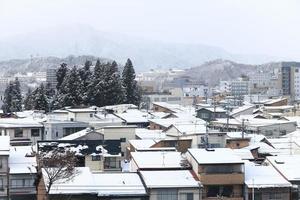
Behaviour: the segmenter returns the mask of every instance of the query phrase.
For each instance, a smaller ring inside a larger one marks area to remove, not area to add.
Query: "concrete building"
[[[48,69],[47,67],[46,74],[46,83],[49,84],[50,88],[52,89],[56,89],[57,81],[56,73],[57,69],[57,67],[49,67]]]
[[[221,198],[221,199],[236,200],[243,200],[244,172],[244,161],[240,160],[242,159],[236,155],[233,150],[225,148],[218,148],[214,149],[189,149],[187,153],[187,158],[191,165],[193,170],[197,175],[203,187],[202,200],[216,199]]]
[[[231,81],[231,94],[236,97],[241,97],[241,96],[249,94],[249,79],[245,78],[239,78],[236,80]]]

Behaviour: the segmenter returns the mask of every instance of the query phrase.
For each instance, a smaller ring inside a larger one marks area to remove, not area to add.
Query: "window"
[[[231,197],[233,194],[233,186],[229,186],[231,185],[227,186],[208,186],[207,195],[207,197],[218,197],[216,196]]]
[[[90,118],[94,117],[93,116],[92,112],[90,115]]]
[[[20,128],[16,128],[14,131],[14,137],[23,137],[23,130]]]
[[[39,137],[40,136],[39,131],[39,129],[31,129],[31,136],[34,137]]]
[[[0,159],[0,160],[0,168],[4,167],[3,166],[2,162],[3,163],[2,159]]]
[[[58,131],[56,131],[56,137],[58,137]]]
[[[158,190],[157,195],[157,200],[178,200],[178,196],[177,191],[176,189],[160,189],[162,190]]]
[[[120,138],[120,142],[126,142],[126,138]]]
[[[99,155],[94,155],[96,156],[92,156],[92,161],[101,161],[101,156]]]
[[[0,190],[4,190],[3,180],[4,179],[0,178]]]
[[[178,199],[183,200],[194,200],[194,194],[192,193],[181,193],[180,196],[180,198]]]
[[[29,187],[33,187],[34,185],[34,180],[32,179],[12,179],[11,182],[11,188],[18,188]]]
[[[105,157],[104,166],[105,169],[115,169],[120,168],[120,164],[116,157]]]

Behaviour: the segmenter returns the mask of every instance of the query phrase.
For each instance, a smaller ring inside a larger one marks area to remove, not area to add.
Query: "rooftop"
[[[214,149],[188,149],[188,151],[197,162],[199,164],[242,164],[243,162],[241,158],[235,154],[235,153],[232,149],[226,148],[218,148]]]
[[[140,178],[138,174],[134,173],[101,173],[97,174],[93,174],[93,176],[96,188],[99,196],[123,195],[129,195],[133,196],[138,195],[146,195],[146,191]]]
[[[190,171],[186,170],[165,170],[163,171],[142,171],[140,172],[143,179],[147,188],[199,188],[201,183],[197,181],[193,176]]]
[[[11,174],[29,174],[36,173],[36,167],[37,165],[36,160],[36,156],[34,156],[33,152],[37,152],[36,151],[35,147],[31,146],[16,146],[14,147],[10,147],[9,158],[10,175]]]
[[[299,167],[300,159],[300,155],[281,155],[277,156],[271,156],[267,157],[267,160],[284,176],[287,180],[292,181],[300,181],[300,172]]]
[[[270,187],[274,188],[279,187],[291,187],[292,185],[283,177],[272,166],[267,166],[259,165],[259,166],[254,163],[249,162],[245,162],[245,184],[246,184],[248,188],[266,188]]]
[[[132,160],[137,164],[138,168],[143,169],[153,169],[170,168],[174,168],[179,169],[183,168],[181,164],[182,159],[183,159],[180,152],[165,151],[161,151],[157,152],[133,152],[131,153],[132,157]]]

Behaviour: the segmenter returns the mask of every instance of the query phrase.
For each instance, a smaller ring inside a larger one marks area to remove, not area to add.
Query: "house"
[[[225,143],[226,133],[224,132],[209,130],[207,126],[202,124],[187,123],[184,123],[180,124],[174,124],[170,126],[164,131],[166,135],[170,137],[178,140],[189,139],[191,140],[191,143],[185,145],[185,147],[192,148],[204,147],[208,146],[214,148],[225,147]],[[184,149],[187,150],[187,148]]]
[[[240,107],[234,109],[230,112],[230,116],[234,118],[239,116],[242,115],[249,115],[253,114],[254,108],[255,110],[255,105],[249,104],[251,105],[244,105]]]
[[[89,167],[93,171],[121,171],[121,162],[122,158],[120,146],[120,140],[57,140],[55,141],[44,141],[38,142],[38,152],[45,153],[50,153],[58,149],[61,150],[76,152],[75,153],[77,160],[76,167]]]
[[[245,162],[245,200],[253,200],[252,196],[254,193],[254,199],[270,199],[287,200],[291,200],[291,194],[292,184],[287,181],[279,172],[275,170],[273,166],[269,165],[258,165],[254,163],[249,162]]]
[[[288,104],[288,99],[286,98],[280,98],[276,99],[270,99],[264,102],[264,106],[284,106]]]
[[[280,155],[278,156],[269,156],[266,158],[266,162],[273,166],[281,175],[293,185],[292,194],[291,200],[296,200],[300,199],[299,192],[300,194],[300,178],[299,180],[300,174],[299,167],[300,159],[300,155]]]
[[[65,137],[74,133],[82,130],[87,128],[89,126],[87,122],[71,121],[51,120],[47,120],[49,121],[43,122],[44,128],[45,126],[44,135],[44,140],[56,140]]]
[[[77,173],[75,177],[70,180],[62,180],[55,183],[50,189],[49,196],[51,200],[58,200],[62,199],[77,200],[83,199],[92,200],[120,200],[124,199],[141,200],[147,200],[148,196],[147,192],[140,177],[137,173],[92,173],[88,167],[77,167],[76,170]],[[46,188],[48,183],[46,171],[42,169],[43,173],[42,181],[40,181],[38,188],[38,200],[44,200],[47,196],[46,192]]]
[[[10,150],[10,140],[9,136],[0,136],[0,199],[6,199],[8,198],[9,184],[9,167],[8,162]]]
[[[62,138],[59,139],[61,140],[104,140],[104,135],[96,130],[92,127],[91,128],[87,128],[82,130],[66,136]]]
[[[135,109],[128,109],[122,113],[115,113],[113,114],[122,120],[123,120],[125,125],[135,125],[140,128],[143,128],[148,126],[149,124],[148,118],[150,118],[150,116],[148,113],[140,111],[141,110]]]
[[[46,189],[47,191],[49,181],[47,177],[47,172],[42,168],[42,176],[37,188],[37,200],[43,200],[47,199],[56,200],[66,199],[73,200],[78,200],[82,199],[89,200],[98,200],[97,193],[94,180],[93,175],[88,167],[76,167],[76,175],[70,180],[62,179],[54,183],[51,187],[47,198]]]
[[[44,138],[43,133],[43,129],[44,129],[42,124],[32,118],[0,118],[0,136],[10,136],[11,144],[12,145],[23,145],[34,144],[38,141],[43,139]]]
[[[149,200],[163,200],[167,199],[178,200],[196,200],[201,199],[201,184],[198,180],[193,174],[193,173],[188,170],[173,170],[155,171],[157,170],[151,171],[145,171],[141,170],[140,173],[142,179],[149,194]]]
[[[148,195],[146,190],[140,177],[137,173],[126,173],[122,172],[124,173],[94,173],[93,176],[95,184],[95,188],[97,192],[98,199],[103,200],[101,199],[110,200],[120,200],[128,199],[137,200],[146,200],[148,199]]]
[[[184,111],[184,107],[178,104],[171,104],[164,102],[153,102],[152,105],[152,109],[154,112],[158,112],[173,113],[180,112]]]
[[[17,146],[13,147],[10,147],[9,158],[9,178],[10,182],[9,187],[9,195],[11,200],[16,200],[20,199],[27,200],[32,200],[36,199],[36,190],[35,181],[37,177],[37,173],[36,168],[37,164],[36,159],[36,151],[35,146]]]
[[[185,162],[185,157],[179,152],[167,151],[163,152],[159,151],[155,151],[153,152],[132,152],[131,155],[132,157],[130,162],[131,166],[131,171],[136,172],[134,171],[143,170],[163,170],[170,169],[174,170],[183,169],[188,169],[189,167],[188,163]]]
[[[127,150],[127,149],[129,146],[129,140],[134,139],[135,139],[135,129],[138,127],[134,125],[124,125],[120,126],[106,126],[96,130],[104,134],[104,140],[120,140],[121,142],[121,154],[126,158],[128,158],[129,155],[126,154]]]
[[[66,108],[64,109],[56,110],[52,111],[49,115],[49,117],[51,120],[70,121],[74,121],[87,122],[95,120],[97,120],[97,117],[96,119],[95,114],[97,114],[97,109],[95,108]]]
[[[195,117],[182,117],[184,118],[179,117],[181,118],[175,118],[157,119],[149,119],[150,124],[149,127],[150,130],[165,130],[170,126],[173,124],[195,124],[199,125],[207,123],[203,120]]]
[[[202,200],[205,200],[223,198],[230,200],[243,200],[244,173],[244,163],[241,158],[234,153],[233,150],[225,148],[218,148],[214,149],[188,149],[187,155],[187,159],[191,165],[195,174],[197,174],[198,177],[203,186]]]
[[[247,118],[249,119],[241,118],[237,118],[235,119],[216,119],[215,121],[211,121],[210,126],[212,128],[222,131],[222,130],[226,130],[229,132],[243,131],[247,133],[252,133],[261,134],[267,137],[277,137],[285,135],[292,132],[296,130],[296,122],[290,121],[281,120],[273,119],[267,119]]]
[[[228,116],[227,111],[222,108],[218,107],[213,108],[213,107],[208,108],[204,107],[206,108],[201,108],[196,111],[197,113],[197,117],[204,120],[209,122],[217,118],[227,118]]]

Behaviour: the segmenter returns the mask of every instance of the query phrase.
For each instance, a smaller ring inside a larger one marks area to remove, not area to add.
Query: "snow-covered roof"
[[[242,164],[243,162],[241,158],[235,154],[233,150],[228,148],[216,148],[214,149],[188,149],[188,151],[197,162],[199,164]]]
[[[9,162],[10,174],[31,174],[36,173],[36,167],[37,165],[36,160],[36,156],[33,156],[33,151],[36,152],[36,147],[30,146],[17,146],[13,147],[10,147],[9,158]]]
[[[153,130],[142,128],[136,128],[135,131],[136,136],[141,139],[164,139],[166,137],[164,132],[163,134],[162,131],[163,130]]]
[[[43,125],[32,118],[28,117],[30,118],[0,118],[0,127],[7,128],[21,128],[25,127],[34,128],[38,128],[43,127]]]
[[[174,112],[181,112],[185,110],[185,109],[182,105],[176,104],[171,104],[164,102],[154,102],[151,104],[156,105],[162,107]]]
[[[162,152],[164,151],[161,151],[157,152],[131,152],[132,160],[137,164],[138,168],[145,169],[151,169],[170,168],[174,168],[179,169],[177,168],[182,168],[181,164],[180,164],[182,160],[182,157],[180,152],[174,152],[168,151]]]
[[[95,181],[94,183],[93,175],[91,172],[89,167],[76,167],[76,171],[77,173],[72,180],[65,180],[63,179],[59,181],[54,183],[51,188],[49,193],[52,194],[78,194],[97,193],[95,186]],[[47,172],[43,169],[42,169],[45,185],[49,184],[48,183]]]
[[[292,154],[300,154],[300,150],[299,139],[294,140],[294,138],[290,137],[283,137],[279,138],[271,138],[267,140],[272,144],[272,146],[279,152],[275,155],[283,154],[287,155]]]
[[[167,135],[168,134],[168,130],[173,127],[179,131],[180,135],[189,135],[194,134],[205,133],[206,131],[206,126],[202,124],[175,124],[173,125],[172,125],[165,131]]]
[[[138,150],[139,149],[149,148],[155,144],[157,143],[152,139],[145,139],[141,140],[141,139],[139,140],[129,140],[129,142],[134,148]]]
[[[233,149],[235,155],[239,156],[242,160],[250,160],[254,159],[254,158],[250,150],[248,149]]]
[[[74,133],[66,136],[60,139],[61,140],[74,140],[87,135],[92,132],[96,132],[90,128],[85,128],[87,129],[84,129],[80,131]]]
[[[99,173],[97,174],[93,174],[93,176],[95,183],[96,189],[98,193],[98,197],[99,196],[130,195],[131,196],[142,195],[146,195],[146,191],[140,178],[138,174],[136,173]]]
[[[150,114],[141,111],[137,109],[129,109],[121,113],[115,113],[115,115],[121,119],[122,119],[128,123],[146,123],[148,122],[148,118],[150,118]]]
[[[147,188],[199,188],[201,183],[197,181],[193,176],[190,171],[186,170],[171,170],[151,171],[142,171],[144,170],[140,171],[142,179],[143,179]]]
[[[289,117],[285,116],[283,118],[289,121],[293,121],[296,122],[298,127],[300,126],[300,116],[293,116]]]
[[[260,119],[254,118],[252,119],[248,119],[244,122],[247,127],[254,127],[269,126],[273,125],[286,124],[295,123],[296,126],[296,123],[294,122],[287,121],[283,120],[271,119]],[[235,119],[229,119],[229,125],[242,125],[242,118],[237,118]],[[214,124],[227,124],[227,119],[225,118],[219,118],[212,122]]]
[[[10,137],[8,136],[0,136],[0,155],[9,155],[10,145]]]
[[[95,109],[89,108],[69,108],[65,110],[71,112],[76,113],[94,113],[97,111]]]
[[[159,125],[167,128],[168,127],[173,124],[195,124],[199,125],[201,124],[205,124],[207,123],[203,120],[195,117],[193,118],[175,118],[159,119],[150,119],[149,121]]]
[[[271,156],[267,157],[267,159],[287,180],[292,181],[300,181],[300,172],[299,167],[300,159],[300,155],[280,155],[278,156]]]
[[[252,134],[244,133],[244,138],[250,138],[250,142],[251,144],[263,141],[263,140],[267,138],[264,135],[260,134]],[[228,139],[229,138],[242,138],[242,134],[243,136],[242,132],[227,132]]]
[[[252,110],[250,111],[253,112],[253,110],[255,107],[255,105],[245,105],[241,106],[232,110],[233,111],[229,114],[232,116],[233,116],[248,110]]]
[[[203,109],[207,110],[211,112],[213,112],[220,113],[218,112],[222,113],[227,112],[226,110],[220,107],[214,107],[216,108],[212,107],[204,107],[197,110],[199,110]]]
[[[165,117],[169,115],[169,113],[161,112],[151,112],[148,114],[152,115],[153,118],[157,118],[160,119]]]
[[[259,166],[254,163],[250,162],[245,162],[245,184],[246,184],[248,188],[268,188],[287,187],[291,187],[292,185],[279,173],[273,168],[275,167],[269,166],[259,165]]]
[[[289,110],[294,108],[294,106],[288,105],[284,105],[282,106],[264,106],[264,108],[263,106],[264,110]]]

